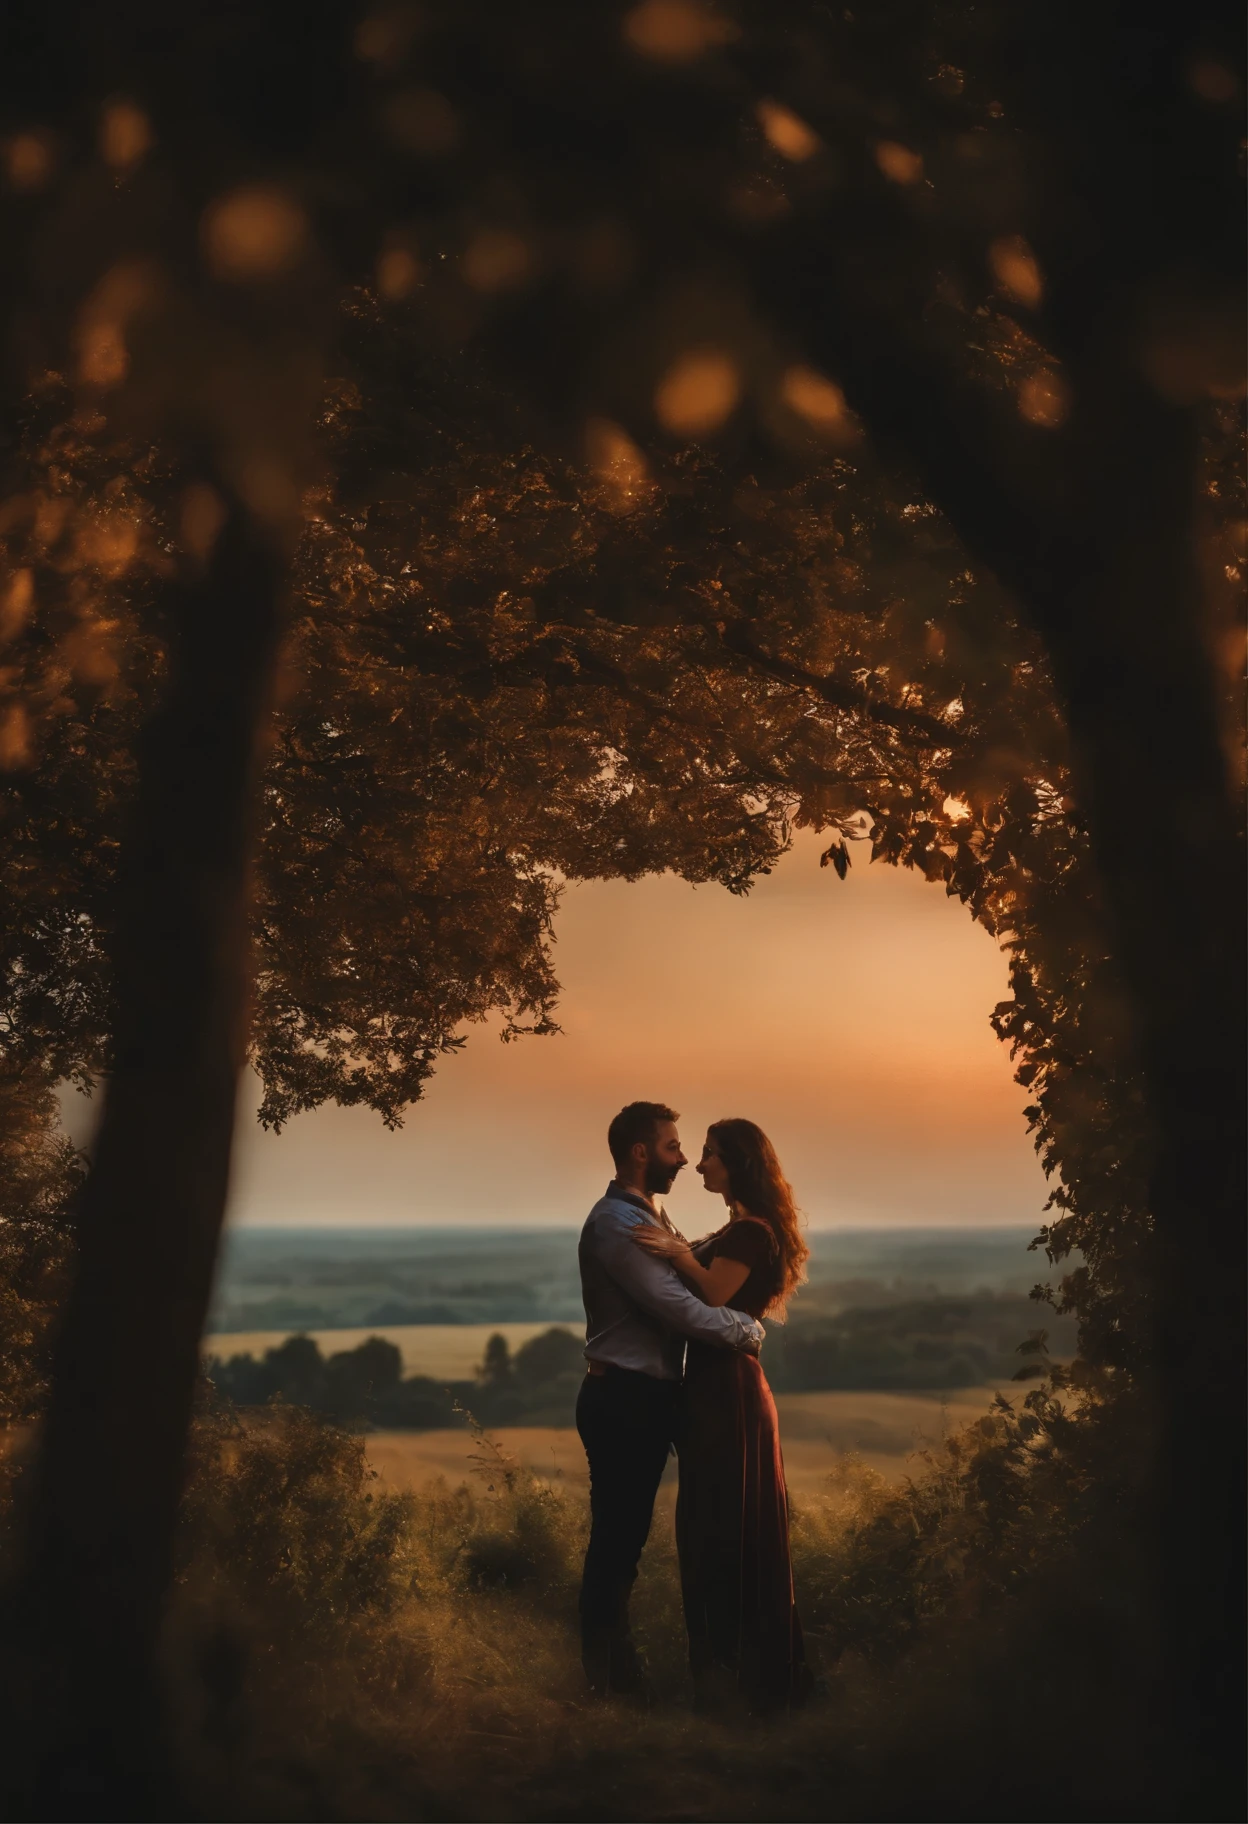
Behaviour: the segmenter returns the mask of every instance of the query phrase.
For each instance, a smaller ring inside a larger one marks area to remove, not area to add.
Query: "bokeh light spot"
[[[25,626],[33,610],[34,602],[34,583],[33,572],[28,568],[20,568],[12,574],[0,598],[0,638],[10,640],[16,637]]]
[[[252,452],[241,465],[238,477],[238,490],[248,508],[260,520],[280,529],[289,527],[298,515],[301,503],[299,489],[286,461],[280,457],[263,452]]]
[[[121,513],[110,513],[85,517],[76,525],[75,556],[79,564],[97,569],[108,578],[115,579],[123,575],[130,565],[138,549],[140,529],[133,518]]]
[[[859,434],[858,424],[848,406],[842,389],[834,382],[809,367],[793,366],[784,373],[780,391],[783,403],[799,415],[818,433],[839,443],[848,443],[856,440]]]
[[[158,293],[158,274],[143,260],[118,263],[105,274],[82,308],[75,335],[78,379],[86,385],[106,389],[118,385],[125,378],[129,365],[125,328],[132,317],[151,303]]]
[[[202,561],[208,557],[226,520],[226,508],[218,493],[207,483],[193,483],[184,490],[180,504],[179,527],[182,544],[190,554]]]
[[[401,66],[420,32],[422,21],[420,11],[416,6],[400,4],[384,7],[368,15],[357,27],[354,47],[357,56],[363,61],[371,63],[381,71],[393,70]]]
[[[623,22],[623,34],[627,43],[640,54],[659,62],[680,63],[694,60],[709,50],[735,39],[739,34],[735,25],[694,0],[644,0],[628,13]]]
[[[0,770],[11,771],[21,767],[30,759],[32,747],[30,716],[22,704],[12,704],[0,719]]]
[[[896,141],[881,141],[875,146],[874,153],[877,167],[889,181],[905,186],[919,182],[923,176],[923,161],[920,154]]]
[[[377,289],[380,296],[388,302],[398,302],[412,295],[421,282],[422,270],[419,260],[411,247],[401,243],[395,243],[383,249],[378,258],[376,272]]]
[[[655,410],[660,423],[671,433],[682,436],[699,436],[719,428],[733,412],[741,396],[741,377],[736,363],[724,350],[702,349],[685,353],[667,370],[656,391]]]
[[[756,116],[766,139],[773,149],[793,163],[806,162],[818,152],[822,142],[812,128],[790,109],[770,99],[764,99],[757,104]]]
[[[1197,56],[1188,65],[1187,78],[1189,89],[1201,100],[1213,106],[1226,106],[1238,97],[1240,84],[1234,70],[1215,58],[1207,56]]]
[[[148,117],[136,104],[127,100],[116,100],[107,105],[102,113],[100,127],[100,152],[106,164],[122,174],[134,170],[154,145],[154,134]]]
[[[991,244],[988,254],[988,262],[995,282],[1000,291],[1014,301],[1030,309],[1037,309],[1043,297],[1043,282],[1039,267],[1025,239],[1017,235],[998,238]]]
[[[298,261],[306,248],[307,222],[303,210],[287,193],[273,186],[245,186],[217,200],[205,212],[202,227],[203,245],[213,276],[232,282],[255,282],[273,279],[289,271]]]
[[[533,263],[530,247],[522,236],[510,229],[486,229],[477,233],[468,244],[463,257],[463,272],[468,284],[475,290],[485,293],[493,293],[511,289],[523,283],[530,273]]]
[[[424,88],[405,90],[388,98],[381,108],[382,126],[390,140],[400,149],[420,158],[436,159],[446,157],[455,151],[460,141],[461,131],[457,114],[448,100],[436,91]]]
[[[51,147],[45,136],[34,133],[22,133],[9,140],[4,147],[4,167],[9,188],[22,193],[34,192],[44,187],[52,176],[54,162]]]
[[[594,418],[587,423],[585,437],[587,458],[591,469],[606,491],[611,509],[620,514],[629,512],[650,497],[653,491],[643,454],[619,424],[603,418]]]
[[[78,376],[85,384],[103,389],[114,387],[124,379],[129,365],[123,325],[114,318],[85,321],[80,327],[78,337]]]
[[[1017,402],[1019,413],[1027,422],[1045,429],[1057,429],[1068,416],[1071,401],[1069,388],[1063,377],[1053,369],[1040,371],[1026,378],[1018,387]]]

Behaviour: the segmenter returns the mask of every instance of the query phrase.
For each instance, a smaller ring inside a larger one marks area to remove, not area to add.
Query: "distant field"
[[[585,1333],[582,1325],[541,1322],[508,1322],[472,1324],[374,1325],[347,1329],[333,1328],[305,1332],[315,1338],[324,1354],[353,1349],[368,1337],[379,1336],[394,1343],[402,1353],[405,1375],[420,1375],[448,1381],[470,1379],[482,1359],[487,1339],[496,1332],[505,1335],[513,1352],[527,1340],[552,1328],[564,1328],[581,1337]],[[204,1338],[204,1352],[226,1358],[247,1353],[259,1358],[267,1349],[281,1345],[292,1332],[287,1330],[224,1333]]]
[[[225,1239],[209,1327],[215,1335],[394,1327],[578,1321],[582,1312],[577,1263],[578,1228],[534,1230],[395,1229],[232,1229]],[[1044,1268],[1027,1250],[1030,1228],[995,1229],[836,1230],[811,1232],[810,1285],[802,1295],[803,1308],[823,1310],[981,1290],[1025,1295]]]
[[[945,1400],[922,1395],[861,1392],[802,1393],[776,1396],[788,1482],[794,1496],[815,1495],[840,1456],[852,1452],[894,1482],[906,1475],[911,1453],[985,1413],[996,1393],[992,1387],[962,1389]],[[368,1458],[387,1487],[417,1489],[441,1476],[454,1485],[474,1474],[473,1456],[480,1448],[466,1431],[378,1432],[367,1437]],[[492,1432],[504,1449],[538,1474],[578,1489],[586,1484],[585,1456],[575,1429],[525,1427]],[[1007,1397],[1018,1398],[1023,1390],[1016,1386],[1006,1389]],[[673,1481],[675,1464],[671,1464],[666,1481]]]

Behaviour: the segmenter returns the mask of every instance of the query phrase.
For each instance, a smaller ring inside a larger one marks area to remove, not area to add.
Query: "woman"
[[[704,1701],[725,1687],[735,1687],[753,1710],[783,1709],[802,1701],[811,1683],[793,1596],[786,1491],[774,1400],[757,1358],[693,1341],[688,1348],[680,1442],[680,1479],[676,1522],[684,1604],[695,1690]],[[723,1197],[731,1215],[726,1226],[694,1246],[649,1224],[632,1231],[637,1244],[671,1261],[677,1272],[708,1303],[782,1321],[787,1300],[803,1278],[808,1250],[800,1235],[794,1200],[769,1139],[749,1120],[730,1118],[710,1127],[698,1169],[707,1192]]]

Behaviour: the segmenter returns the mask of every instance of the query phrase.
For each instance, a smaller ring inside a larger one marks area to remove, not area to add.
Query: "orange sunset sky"
[[[610,1176],[604,1129],[619,1105],[640,1095],[668,1100],[682,1112],[682,1139],[694,1157],[707,1121],[733,1113],[757,1119],[773,1137],[811,1226],[1036,1223],[1048,1192],[1021,1115],[1025,1100],[987,1017],[1006,989],[1005,959],[959,904],[913,873],[868,863],[869,847],[858,843],[846,882],[818,866],[819,839],[804,833],[778,868],[744,899],[669,877],[568,886],[557,925],[556,966],[563,988],[560,1036],[501,1045],[491,1026],[472,1027],[463,1053],[446,1061],[402,1131],[391,1134],[370,1111],[329,1108],[299,1117],[277,1137],[244,1120],[236,1158],[231,1220],[240,1223],[570,1224],[579,1222]],[[716,1212],[690,1169],[668,1199],[670,1212],[691,1233],[714,1227]]]

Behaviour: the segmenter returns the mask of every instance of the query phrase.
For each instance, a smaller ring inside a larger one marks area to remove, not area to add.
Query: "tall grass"
[[[190,1803],[197,1815],[234,1819],[788,1819],[1150,1816],[1137,1732],[1128,1725],[1148,1653],[1132,1611],[1130,1568],[1120,1552],[1099,1548],[1081,1494],[1093,1421],[1073,1421],[1051,1397],[1033,1394],[1031,1411],[1006,1405],[929,1452],[899,1489],[849,1458],[838,1463],[823,1496],[794,1510],[795,1577],[824,1680],[820,1697],[799,1717],[750,1725],[693,1712],[686,1688],[675,1554],[667,1515],[657,1519],[635,1598],[636,1625],[654,1672],[659,1701],[650,1713],[587,1701],[577,1657],[575,1599],[587,1522],[583,1498],[530,1474],[480,1432],[471,1485],[390,1494],[368,1469],[362,1441],[292,1408],[271,1408],[262,1416],[206,1415],[198,1425],[167,1644],[168,1680]],[[1095,1703],[1103,1753],[1087,1750],[1085,1713]],[[1070,1635],[1053,1625],[1064,1605]]]

